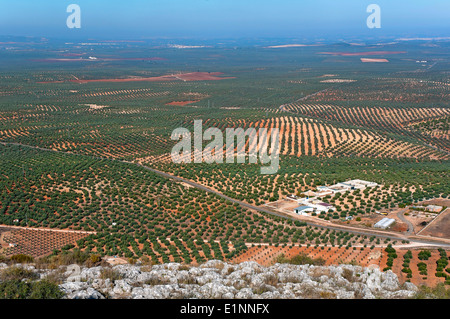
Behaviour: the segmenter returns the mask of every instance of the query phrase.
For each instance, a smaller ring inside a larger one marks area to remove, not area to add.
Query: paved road
[[[296,218],[264,207],[256,206],[234,199],[208,187],[190,180],[161,171],[141,164],[120,160],[73,153],[33,146],[16,143],[10,143],[0,142],[3,145],[13,145],[31,148],[46,151],[66,154],[71,155],[85,156],[91,158],[119,162],[131,165],[135,165],[164,177],[184,183],[196,188],[213,194],[249,209],[294,221],[305,221],[300,218]],[[349,226],[332,224],[334,225],[327,224],[321,222],[313,223],[315,222],[306,221],[307,225],[339,231],[345,231],[359,235],[374,236],[382,238],[389,238],[393,240],[406,240],[420,244],[427,245],[438,245],[442,247],[450,248],[450,242],[438,239],[439,238],[422,238],[415,236],[410,236],[392,233],[386,231],[368,230]]]
[[[358,235],[375,236],[383,238],[388,238],[396,240],[408,240],[408,241],[426,245],[438,245],[450,248],[450,243],[446,243],[442,242],[437,239],[429,239],[413,238],[399,234],[385,231],[369,230],[342,225],[334,225],[318,222],[317,223],[306,221],[307,225],[315,227],[319,227],[339,231],[347,231]],[[290,216],[264,207],[256,206],[234,199],[208,187],[190,180],[185,179],[181,177],[172,175],[144,165],[124,161],[120,161],[125,163],[137,165],[145,169],[170,179],[185,183],[196,188],[216,195],[246,208],[279,217],[294,221],[305,221],[300,218],[295,218]]]
[[[403,222],[408,225],[408,230],[406,232],[407,235],[409,235],[413,234],[414,227],[412,223],[404,217],[404,213],[409,210],[407,209],[409,208],[405,208],[397,213],[397,217]]]

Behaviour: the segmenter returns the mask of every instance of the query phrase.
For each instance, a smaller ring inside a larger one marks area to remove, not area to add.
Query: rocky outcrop
[[[35,270],[42,278],[59,276],[61,281],[60,288],[65,294],[65,298],[76,299],[129,298],[138,299],[185,298],[266,299],[281,298],[285,299],[296,298],[332,298],[343,299],[366,298],[412,298],[417,290],[416,286],[410,283],[401,285],[396,275],[392,271],[382,272],[377,267],[367,268],[352,265],[324,266],[277,264],[265,268],[254,262],[246,262],[234,264],[213,260],[199,266],[194,267],[173,263],[152,266],[132,265],[118,265],[110,268],[106,267],[80,268],[76,274],[67,272],[65,268],[50,270]]]

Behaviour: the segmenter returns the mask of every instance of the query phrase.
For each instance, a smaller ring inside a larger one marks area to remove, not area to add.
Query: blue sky
[[[127,0],[123,1],[111,0],[0,0],[0,35],[26,35],[52,37],[82,36],[87,37],[131,37],[135,38],[194,37],[218,38],[225,37],[293,37],[304,38],[322,36],[338,37],[366,35],[379,37],[400,35],[441,36],[449,36],[450,24],[450,0],[408,0],[288,0]],[[71,30],[66,27],[67,6],[73,3],[81,6],[81,29]],[[372,3],[378,4],[381,8],[381,29],[368,29],[366,25],[367,16],[366,7]]]

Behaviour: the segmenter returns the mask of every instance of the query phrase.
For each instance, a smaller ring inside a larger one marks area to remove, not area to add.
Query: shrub
[[[18,280],[9,280],[0,283],[0,299],[61,299],[64,295],[63,293],[56,284],[46,280],[42,280],[37,282],[30,282]]]
[[[345,268],[343,270],[342,277],[349,281],[350,282],[355,282],[356,280],[356,279],[354,275],[352,270]]]
[[[33,262],[34,258],[30,256],[22,254],[18,254],[10,257],[10,260],[16,263],[28,263]]]
[[[28,295],[29,296],[31,292],[31,288],[29,283],[24,282],[20,280],[11,280],[9,281],[5,281],[0,283],[0,299],[26,299]]]
[[[440,283],[433,288],[425,286],[424,285],[419,287],[419,290],[414,297],[414,298],[419,299],[450,299],[450,289],[446,289],[445,285],[442,283]]]
[[[30,293],[29,299],[61,299],[64,295],[64,293],[59,289],[58,285],[48,280],[43,280],[39,281],[32,284],[31,295]]]
[[[428,260],[431,256],[431,252],[428,250],[423,250],[419,252],[418,257],[421,260]]]
[[[90,257],[90,254],[86,252],[83,252],[78,249],[74,249],[73,251],[69,251],[61,253],[57,255],[52,256],[48,259],[53,263],[59,265],[84,264]]]
[[[315,259],[310,257],[305,254],[300,254],[291,258],[290,259],[286,258],[284,254],[281,254],[281,255],[277,257],[276,262],[281,263],[285,263],[297,265],[303,265],[307,264],[320,266],[325,265],[325,260],[321,258],[315,258]]]
[[[25,269],[25,268],[18,266],[13,266],[3,270],[0,274],[0,278],[5,281],[19,280],[28,279],[35,279],[39,276],[34,271]]]
[[[6,257],[2,255],[0,255],[0,263],[7,263],[11,260]]]
[[[153,277],[148,279],[144,282],[144,283],[148,285],[153,285],[151,286],[158,285],[165,285],[171,282],[170,281],[170,280],[166,278],[160,277]]]
[[[417,264],[419,271],[420,274],[423,275],[427,275],[427,265],[425,263],[421,262]]]
[[[102,260],[100,255],[96,254],[91,254],[88,259],[85,261],[85,265],[88,267],[93,267],[100,263],[101,261]]]
[[[117,280],[123,279],[123,276],[117,271],[113,269],[109,268],[103,268],[100,273],[100,279],[106,280],[104,279],[109,279],[113,282]]]

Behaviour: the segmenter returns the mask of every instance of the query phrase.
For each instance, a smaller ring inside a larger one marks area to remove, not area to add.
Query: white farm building
[[[340,182],[336,184],[329,186],[318,186],[316,191],[308,191],[303,193],[306,197],[310,198],[317,197],[322,197],[328,195],[332,195],[338,193],[350,192],[358,189],[362,190],[368,187],[375,187],[379,185],[374,182],[366,181],[358,179],[353,179],[355,180],[351,180],[344,182]]]
[[[385,229],[392,225],[395,221],[395,219],[391,219],[386,217],[376,223],[373,227],[378,228]]]
[[[335,207],[330,204],[312,200],[306,200],[301,203],[304,204],[294,209],[295,214],[305,215],[305,216],[310,214],[311,213],[315,213],[319,214],[337,210],[335,208]]]
[[[314,207],[306,206],[300,206],[294,209],[294,210],[296,214],[304,215],[308,215],[308,213],[312,213],[314,211]]]

